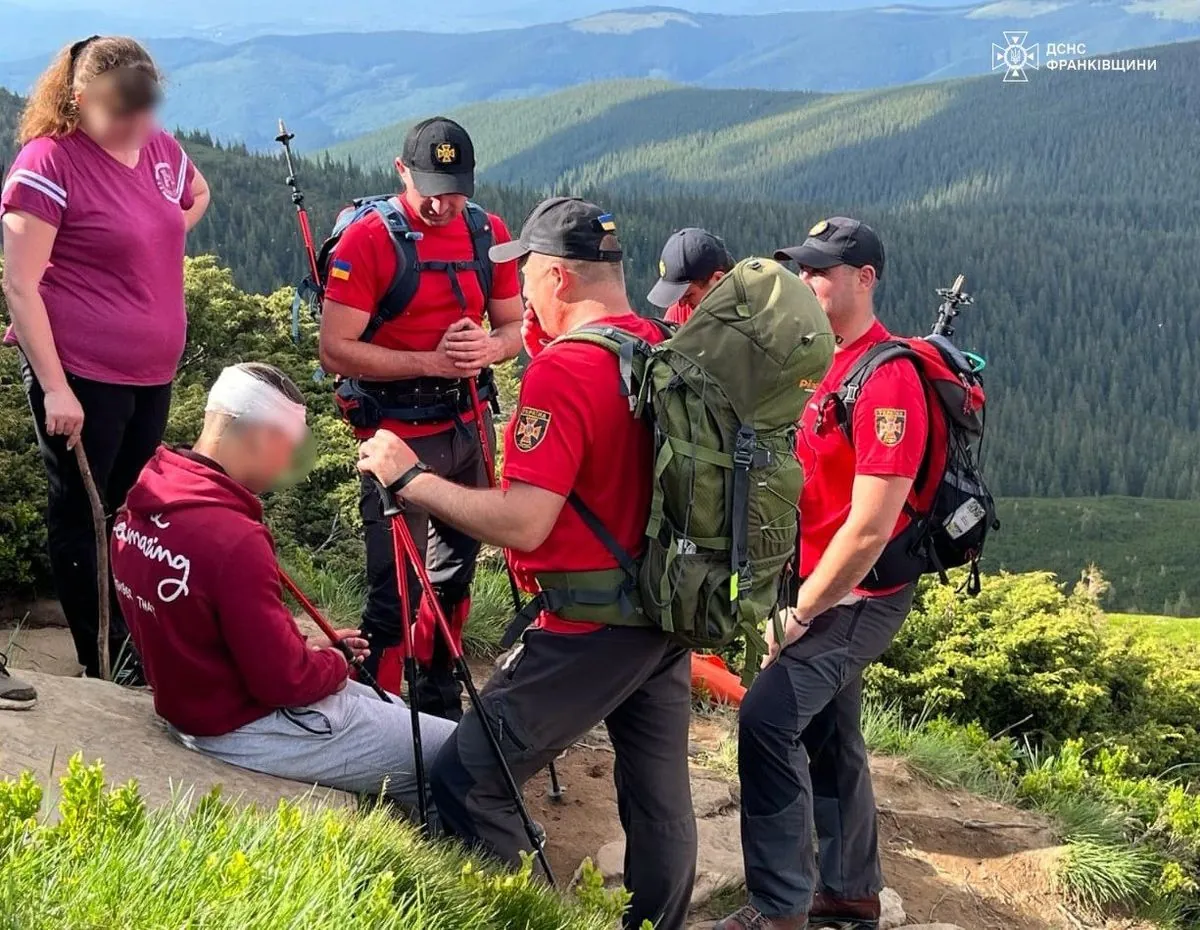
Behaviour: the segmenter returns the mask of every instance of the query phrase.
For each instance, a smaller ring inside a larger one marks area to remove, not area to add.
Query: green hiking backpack
[[[619,356],[620,388],[635,415],[646,418],[655,435],[653,491],[644,556],[635,563],[581,499],[571,494],[569,502],[622,566],[609,571],[538,573],[540,593],[522,614],[529,620],[544,608],[565,619],[661,628],[686,647],[719,649],[745,633],[750,651],[765,648],[759,629],[778,607],[782,574],[796,552],[802,471],[795,454],[796,423],[831,362],[835,343],[827,318],[811,290],[796,276],[768,258],[751,258],[738,263],[698,305],[688,321],[655,347],[614,327],[584,327],[557,340],[589,342]],[[757,669],[757,662],[747,661],[748,673]]]

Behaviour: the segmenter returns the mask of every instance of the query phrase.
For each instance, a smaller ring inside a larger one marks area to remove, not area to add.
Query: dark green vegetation
[[[261,35],[233,44],[221,44],[239,32],[210,42],[194,36],[148,42],[170,79],[166,115],[171,125],[205,128],[221,139],[243,141],[255,149],[271,145],[278,116],[285,117],[317,145],[332,144],[403,119],[474,103],[530,97],[590,82],[624,78],[655,78],[712,88],[746,87],[823,91],[859,90],[988,72],[992,43],[1004,43],[1004,30],[1029,29],[1028,44],[1057,41],[1087,44],[1092,54],[1200,37],[1200,22],[1168,14],[1169,2],[1129,4],[1114,0],[1074,0],[1045,5],[1023,23],[1011,8],[1004,17],[894,5],[888,10],[846,9],[844,4],[823,2],[819,11],[778,13],[761,4],[728,5],[705,0],[709,13],[642,7],[557,23],[485,33],[463,32],[464,21],[447,9],[415,10],[415,4],[389,4],[391,13],[373,18],[364,34],[350,13],[321,35]],[[47,61],[41,42],[25,44],[25,59],[0,64],[0,84],[24,93]],[[556,10],[555,19],[582,16],[601,5],[577,0]],[[439,20],[438,35],[405,30],[420,29],[430,11]],[[135,32],[142,36],[170,36],[149,23]],[[693,112],[674,114],[702,124]],[[5,33],[23,33],[0,28],[0,58]]]
[[[1200,498],[1200,375],[1200,273],[1192,255],[1200,174],[1179,167],[1200,147],[1200,130],[1189,115],[1200,109],[1199,44],[1155,50],[1160,70],[1141,74],[1039,74],[1047,80],[1020,88],[986,80],[868,95],[876,109],[872,123],[865,99],[828,98],[843,129],[876,124],[894,127],[875,141],[797,148],[792,174],[799,189],[821,170],[830,193],[810,202],[765,202],[692,194],[595,193],[616,212],[627,251],[630,291],[639,301],[654,278],[659,248],[672,229],[695,223],[720,231],[737,253],[762,252],[799,239],[818,217],[848,208],[858,184],[886,201],[860,212],[884,234],[890,260],[880,296],[883,317],[897,332],[922,332],[932,321],[935,288],[964,271],[978,302],[960,322],[961,344],[989,356],[988,385],[993,404],[985,464],[999,492],[1008,495],[1051,497],[1094,495],[1188,499]],[[1019,501],[1002,510],[1004,527],[991,544],[989,567],[1052,569],[1069,581],[1094,560],[1112,581],[1109,607],[1173,613],[1200,602],[1189,510],[1176,505],[1088,499],[1063,504]],[[214,207],[190,240],[192,252],[217,252],[241,289],[268,294],[298,275],[303,265],[281,160],[213,146],[201,135],[184,141],[214,186]],[[288,296],[265,302],[241,294],[206,265],[205,283],[193,286],[193,356],[206,360],[202,372],[184,371],[185,384],[215,372],[218,360],[252,357],[242,343],[271,336],[266,351],[285,358],[323,414],[330,414],[329,387],[308,381],[316,361],[311,341],[296,350],[287,340]],[[318,234],[327,229],[337,205],[353,194],[389,189],[395,182],[385,169],[369,173],[323,160],[299,166]],[[27,556],[39,550],[40,476],[35,468],[4,469],[17,505],[4,516],[34,535],[3,534],[8,578],[29,577]],[[10,353],[0,353],[5,396],[0,444],[17,461],[33,463],[26,413]],[[728,129],[695,138],[689,151],[712,150],[712,171],[724,170],[739,153],[744,160],[780,158],[778,149],[761,149],[788,120],[780,117],[756,127],[759,140],[730,145]],[[515,226],[545,190],[482,186],[477,197]],[[704,113],[698,102],[670,120],[658,97],[694,91],[652,91],[648,99],[663,138],[690,130]],[[573,121],[563,108],[544,119],[572,139],[607,112],[600,90]],[[0,162],[9,158],[19,98],[0,93]],[[930,93],[950,102],[923,122],[903,115]],[[310,518],[301,542],[324,542],[332,509]],[[520,158],[535,176],[537,154],[554,148],[538,138]],[[717,126],[737,119],[735,106],[712,104]],[[634,117],[639,109],[613,91],[610,102]],[[619,123],[607,123],[611,145],[620,151]],[[887,178],[910,178],[893,190],[873,187]],[[349,518],[352,488],[337,492]],[[549,98],[538,105],[557,108],[563,98]],[[500,139],[479,146],[485,158]],[[809,113],[816,132],[826,118]],[[322,499],[333,484],[305,499]],[[532,110],[521,119],[541,125]]]
[[[1003,529],[989,543],[987,570],[1031,571],[1052,570],[1067,582],[1075,583],[1091,563],[1099,566],[1110,587],[1102,601],[1110,610],[1158,614],[1188,618],[1200,615],[1200,605],[1195,540],[1200,539],[1200,500],[1173,501],[1118,497],[1101,498],[1051,499],[1016,498],[1003,500],[998,507]],[[1194,623],[1196,637],[1200,638],[1200,619]]]

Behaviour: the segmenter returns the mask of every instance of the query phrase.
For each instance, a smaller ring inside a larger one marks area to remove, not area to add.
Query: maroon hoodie
[[[331,648],[315,650],[307,645],[283,599],[272,538],[263,523],[259,499],[207,458],[162,446],[144,468],[115,519],[110,558],[118,597],[153,691],[157,713],[182,732],[197,736],[223,735],[267,715],[277,708],[309,704],[337,692],[347,678],[348,666],[341,654]]]

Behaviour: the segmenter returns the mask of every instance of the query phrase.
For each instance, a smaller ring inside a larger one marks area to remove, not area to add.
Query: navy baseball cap
[[[494,246],[488,251],[491,261],[498,264],[519,259],[533,252],[541,254],[575,260],[618,263],[623,259],[622,248],[616,234],[616,224],[613,216],[602,208],[581,198],[555,197],[541,202],[531,212],[523,224],[519,237],[512,241]]]
[[[870,226],[852,218],[841,216],[834,216],[820,221],[809,230],[808,236],[802,245],[777,250],[774,257],[778,260],[792,260],[802,267],[822,269],[844,264],[856,267],[872,266],[876,271],[877,277],[882,277],[885,259],[883,246],[878,236]]]
[[[474,195],[475,154],[472,141],[466,130],[455,121],[442,117],[435,117],[416,124],[407,134],[402,150],[401,159],[411,172],[417,189],[422,196],[431,197],[449,194],[459,194],[469,197]]]
[[[661,308],[668,308],[680,300],[693,282],[706,281],[717,271],[730,271],[735,263],[723,240],[709,231],[700,228],[690,227],[675,232],[667,241],[662,252],[659,266],[660,278],[646,297],[650,303]]]

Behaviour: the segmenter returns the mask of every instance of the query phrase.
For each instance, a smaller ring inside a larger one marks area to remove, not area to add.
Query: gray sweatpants
[[[394,704],[386,704],[368,687],[350,680],[343,690],[311,705],[281,709],[227,734],[213,737],[189,736],[169,727],[171,734],[187,747],[248,770],[357,793],[385,794],[412,813],[418,807],[410,710],[397,697]],[[421,736],[427,768],[457,727],[452,721],[420,715]]]
[[[806,635],[783,651],[779,659],[758,675],[741,706],[739,722],[739,771],[742,789],[742,836],[747,885],[752,905],[769,917],[791,917],[807,914],[814,889],[814,853],[811,840],[814,824],[818,835],[820,876],[823,887],[838,898],[859,899],[876,894],[882,889],[874,798],[866,749],[861,730],[862,671],[885,651],[911,608],[914,588],[910,586],[888,597],[860,598],[819,615]]]

